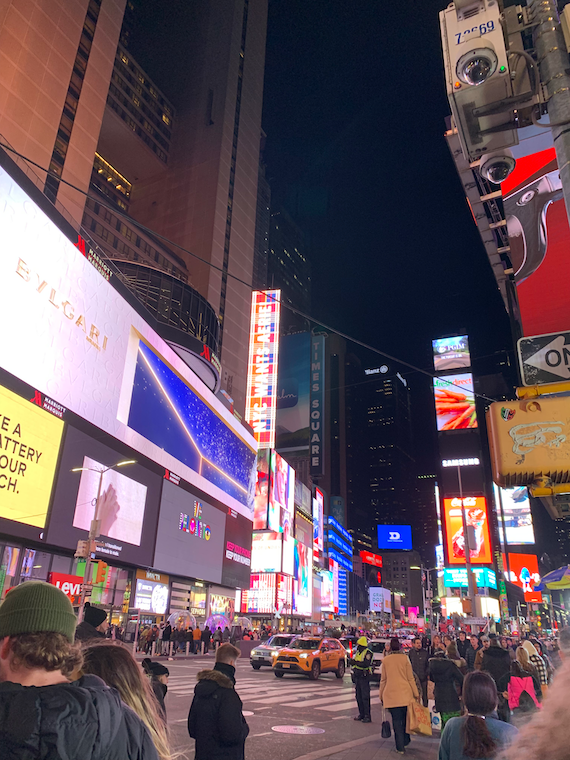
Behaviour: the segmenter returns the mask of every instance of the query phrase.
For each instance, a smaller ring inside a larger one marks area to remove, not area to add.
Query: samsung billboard
[[[406,550],[412,550],[412,543],[411,526],[407,525],[377,525],[378,541],[378,547],[381,551],[383,549]]]

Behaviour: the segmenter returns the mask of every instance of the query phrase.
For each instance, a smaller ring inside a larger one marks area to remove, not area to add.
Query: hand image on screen
[[[114,487],[111,483],[103,492],[99,499],[98,509],[96,510],[97,516],[101,523],[100,533],[105,536],[110,536],[113,527],[117,519],[120,509],[120,505],[117,499],[117,494]]]

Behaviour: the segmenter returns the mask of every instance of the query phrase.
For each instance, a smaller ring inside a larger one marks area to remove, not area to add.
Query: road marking
[[[335,704],[328,706],[317,707],[314,709],[330,712],[337,712],[348,709],[351,709],[354,703],[351,703],[344,704]],[[380,702],[379,698],[371,699],[371,704],[379,704]]]
[[[337,704],[342,701],[343,702],[348,700],[353,701],[355,700],[355,694],[348,694],[346,695],[330,695],[329,697],[318,699],[307,699],[302,703],[312,707],[319,705],[329,705],[332,703]],[[298,700],[294,702],[284,702],[282,706],[287,707],[295,707],[299,704]],[[306,696],[299,693],[299,697]]]
[[[272,734],[271,730],[270,732],[265,732],[249,736],[250,739],[253,738],[270,735],[272,735]]]
[[[319,760],[319,758],[337,754],[347,749],[380,740],[376,732],[374,735],[329,747],[324,749],[314,751],[296,758],[293,760]]]

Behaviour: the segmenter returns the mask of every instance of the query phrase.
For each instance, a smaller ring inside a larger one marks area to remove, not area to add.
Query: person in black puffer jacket
[[[511,665],[511,659],[509,653],[501,647],[497,639],[491,634],[491,642],[489,647],[483,654],[481,670],[487,672],[494,680],[498,688],[501,681],[506,675],[510,673]],[[498,691],[499,697],[497,712],[500,719],[506,722],[510,722],[510,711],[507,700],[504,697],[502,691]]]
[[[191,737],[195,739],[195,760],[244,760],[245,741],[250,730],[242,713],[242,703],[235,689],[235,666],[241,652],[230,643],[220,645],[216,653],[216,663],[214,669],[200,671],[197,675],[198,680],[188,718],[188,730]]]
[[[116,690],[108,687],[98,676],[89,675],[70,683],[71,674],[81,666],[82,655],[78,647],[73,646],[76,620],[70,600],[55,586],[39,581],[29,581],[10,590],[0,608],[0,757],[4,760],[158,760],[158,754],[147,730],[140,718],[122,702]]]
[[[460,715],[461,709],[458,691],[463,682],[463,675],[455,664],[447,658],[445,651],[439,650],[429,661],[429,673],[431,680],[435,683],[434,692],[436,710],[441,713],[442,730],[449,719]]]

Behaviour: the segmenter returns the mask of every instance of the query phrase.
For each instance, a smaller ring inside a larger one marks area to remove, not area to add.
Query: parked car
[[[308,675],[311,680],[317,680],[321,673],[334,672],[337,678],[343,679],[346,668],[346,652],[339,640],[325,637],[297,637],[286,647],[280,651],[275,659],[273,666],[274,673],[277,678],[282,678],[286,672]]]
[[[272,667],[276,656],[283,647],[290,645],[295,636],[291,634],[275,634],[266,641],[256,645],[250,654],[250,662],[254,670],[258,670],[263,666],[267,666]]]

